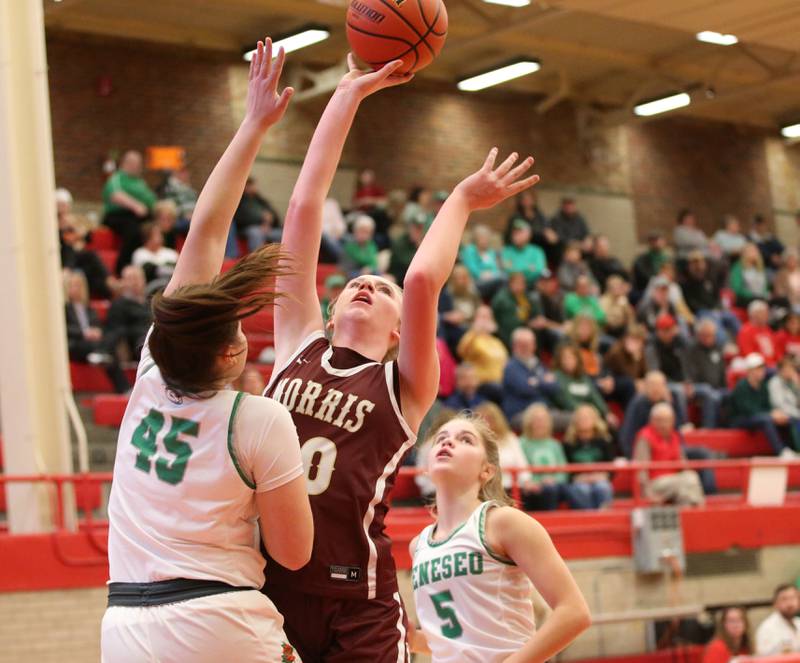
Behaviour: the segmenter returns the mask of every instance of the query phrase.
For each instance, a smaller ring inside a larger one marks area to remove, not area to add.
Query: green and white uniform
[[[168,390],[150,355],[146,340],[134,388],[120,428],[109,507],[109,566],[111,583],[150,583],[180,579],[220,582],[238,588],[252,587],[253,591],[230,592],[152,607],[108,607],[102,625],[102,653],[104,661],[224,661],[234,650],[239,658],[250,661],[280,661],[286,639],[282,629],[283,619],[269,599],[258,591],[264,583],[264,559],[260,551],[255,494],[275,489],[302,475],[303,469],[297,433],[288,411],[272,399],[223,390],[206,399],[178,398]]]
[[[463,524],[442,541],[432,541],[436,525],[427,526],[420,534],[413,555],[412,580],[418,618],[431,650],[434,663],[498,663],[520,649],[530,638],[535,630],[531,583],[527,576],[510,560],[496,554],[485,542],[485,525],[487,512],[499,504],[486,501],[478,507]]]

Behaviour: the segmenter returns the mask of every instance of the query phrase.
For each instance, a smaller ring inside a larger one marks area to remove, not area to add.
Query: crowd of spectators
[[[727,214],[711,238],[690,210],[680,210],[671,238],[659,230],[648,233],[645,248],[628,266],[614,252],[610,238],[595,232],[573,198],[564,198],[552,217],[546,217],[532,191],[524,192],[505,223],[472,226],[465,235],[459,260],[439,302],[440,400],[428,418],[462,409],[486,410],[511,450],[500,454],[510,465],[602,462],[625,458],[667,460],[715,458],[716,454],[702,446],[687,445],[682,434],[689,428],[739,427],[763,432],[776,455],[794,456],[800,442],[800,263],[796,250],[782,246],[763,217],[755,217],[746,235],[738,218]],[[78,278],[68,280],[71,357],[104,365],[118,392],[129,388],[118,366],[135,355],[150,321],[146,298],[169,278],[197,198],[186,169],[166,175],[157,195],[142,178],[142,155],[128,151],[103,188],[104,223],[118,235],[121,248],[112,274],[87,246],[91,231],[80,224],[65,191],[57,199],[63,267]],[[336,264],[338,272],[327,279],[322,296],[323,316],[349,276],[381,272],[400,284],[427,229],[448,194],[418,186],[403,200],[390,196],[370,169],[360,172],[352,201],[326,201],[320,261]],[[575,508],[602,508],[614,497],[608,473],[589,472],[570,475],[518,475],[524,502],[537,508],[555,508],[563,501]],[[281,238],[281,217],[251,177],[236,212],[228,244],[229,258]],[[672,473],[649,472],[638,478],[647,495],[657,501],[697,505],[716,490],[713,470]],[[113,300],[104,327],[92,317],[87,296]]]

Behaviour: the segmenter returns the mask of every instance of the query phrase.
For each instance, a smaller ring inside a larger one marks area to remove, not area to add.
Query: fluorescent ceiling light
[[[696,34],[696,38],[700,41],[713,44],[725,46],[730,46],[738,43],[738,38],[732,34],[723,34],[713,31],[703,31]]]
[[[786,126],[781,129],[781,134],[786,138],[800,138],[800,123],[792,125]]]
[[[492,4],[508,6],[513,7],[521,7],[530,5],[530,0],[484,0],[485,3]]]
[[[513,79],[534,73],[542,67],[538,62],[531,60],[517,62],[485,73],[462,80],[458,82],[458,89],[465,91],[477,91],[506,82]]]
[[[686,93],[680,93],[643,103],[639,104],[634,107],[634,113],[639,116],[650,116],[677,109],[689,105],[691,101],[690,96]]]
[[[325,40],[330,36],[330,32],[327,28],[314,28],[306,29],[286,37],[277,40],[273,42],[273,53],[276,53],[278,48],[282,46],[287,54],[320,42]],[[253,49],[244,53],[243,57],[247,63],[251,61],[257,49]]]

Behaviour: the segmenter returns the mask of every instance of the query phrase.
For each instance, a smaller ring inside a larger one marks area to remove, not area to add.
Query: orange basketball
[[[376,69],[393,60],[402,59],[405,65],[399,69],[399,73],[408,73],[418,71],[429,65],[440,52],[447,36],[448,20],[446,9],[442,0],[351,0],[347,13],[347,37],[353,52],[362,60]]]

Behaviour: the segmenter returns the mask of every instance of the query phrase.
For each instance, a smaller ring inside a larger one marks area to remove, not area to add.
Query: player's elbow
[[[588,606],[584,600],[581,600],[579,605],[576,605],[574,609],[570,611],[573,628],[575,637],[589,628],[592,624],[592,617]]]
[[[403,283],[403,289],[406,297],[412,292],[416,300],[421,297],[427,297],[438,300],[439,291],[443,285],[430,270],[425,269],[424,267],[412,265],[405,277]]]
[[[311,559],[313,544],[313,536],[309,536],[307,540],[294,540],[290,545],[279,551],[270,551],[270,555],[282,566],[290,570],[295,571],[304,567]]]

